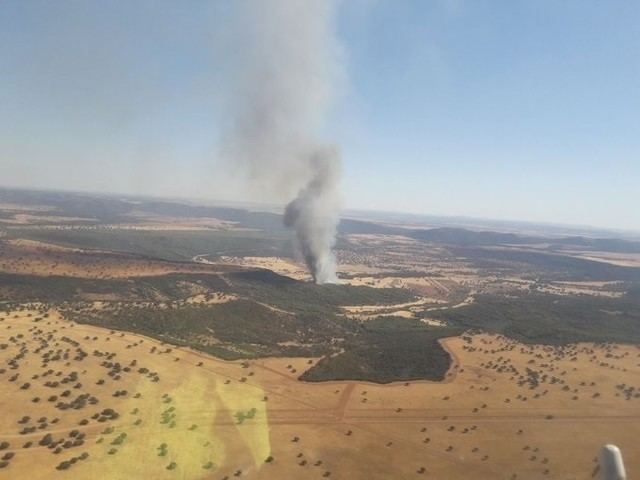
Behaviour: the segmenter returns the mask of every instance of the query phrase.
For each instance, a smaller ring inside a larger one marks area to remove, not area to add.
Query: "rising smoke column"
[[[336,151],[330,150],[318,150],[311,158],[314,175],[308,183],[286,207],[284,218],[285,226],[294,228],[306,263],[316,283],[337,283],[335,258],[332,249],[335,243],[338,220],[338,193],[336,189],[339,164],[339,157]]]
[[[335,259],[333,252],[339,211],[339,183],[340,157],[337,148],[324,142],[320,135],[327,109],[331,101],[335,84],[341,73],[338,47],[333,30],[335,4],[330,0],[239,0],[234,3],[236,16],[233,28],[233,52],[234,58],[229,110],[229,126],[223,133],[224,156],[231,162],[238,162],[247,168],[254,186],[262,195],[288,201],[284,217],[285,225],[294,229],[303,255],[315,283],[336,282]]]

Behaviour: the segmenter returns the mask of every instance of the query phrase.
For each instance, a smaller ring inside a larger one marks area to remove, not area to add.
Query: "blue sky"
[[[344,207],[590,225],[640,230],[640,2],[627,1],[342,0],[337,11],[336,30],[342,46],[346,76],[322,134],[340,144],[344,159]],[[10,0],[0,3],[0,185],[28,186],[229,199],[245,198],[241,180],[216,159],[226,60],[238,46],[226,44],[224,34],[229,2],[123,2],[55,2]]]

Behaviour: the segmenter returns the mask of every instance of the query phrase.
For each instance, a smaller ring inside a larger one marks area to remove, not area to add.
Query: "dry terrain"
[[[357,219],[341,223],[336,248],[340,285],[314,285],[278,213],[145,199],[0,189],[0,458],[0,479],[301,479],[411,479],[458,480],[587,479],[596,476],[595,455],[604,443],[615,443],[623,450],[630,479],[640,476],[640,457],[636,455],[640,420],[640,243],[615,239],[546,237],[517,225],[495,233],[478,225],[472,230]]]
[[[576,479],[589,478],[595,466],[592,459],[602,443],[615,442],[626,452],[633,452],[640,429],[640,348],[628,346],[581,344],[558,347],[523,345],[500,336],[466,335],[442,341],[455,360],[444,382],[415,382],[380,385],[361,382],[302,383],[296,379],[315,359],[268,359],[227,362],[186,349],[173,347],[141,336],[66,322],[55,310],[44,311],[33,308],[10,312],[0,317],[0,356],[2,389],[0,435],[6,464],[0,473],[3,478],[62,479],[67,471],[75,478],[363,478],[469,478],[488,479],[533,478]],[[629,475],[640,470],[638,458],[628,454]]]
[[[97,250],[87,250],[72,248],[42,242],[19,239],[7,241],[0,246],[0,273],[31,275],[46,277],[51,276],[58,276],[99,279],[126,278],[145,276],[165,275],[171,273],[209,273],[224,270],[224,266],[219,264],[215,266],[197,263],[184,263],[170,262],[152,258],[142,258],[131,255]]]

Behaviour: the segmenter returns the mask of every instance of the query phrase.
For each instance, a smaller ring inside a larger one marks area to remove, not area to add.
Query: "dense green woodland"
[[[640,343],[640,285],[628,284],[629,292],[620,298],[585,296],[562,296],[530,292],[513,295],[478,295],[473,303],[463,307],[430,312],[430,316],[447,322],[447,327],[429,326],[419,321],[396,317],[384,317],[360,323],[340,315],[340,306],[399,303],[414,300],[413,293],[400,289],[379,289],[338,285],[315,285],[290,279],[265,270],[222,274],[177,274],[121,280],[99,280],[62,277],[37,277],[25,275],[0,275],[0,298],[20,302],[41,300],[58,306],[71,319],[108,328],[136,332],[178,345],[188,346],[227,359],[253,358],[264,356],[325,356],[301,377],[305,380],[354,379],[384,382],[418,379],[442,379],[450,364],[449,354],[438,344],[438,339],[471,331],[499,333],[526,343],[563,344],[581,341]],[[195,290],[202,292],[223,292],[236,294],[240,300],[220,304],[191,305],[184,302]],[[116,294],[122,301],[110,302],[111,307],[103,310],[92,310],[90,300],[97,294]],[[6,302],[2,304],[7,310],[12,305]],[[160,308],[158,303],[165,303],[168,308]]]

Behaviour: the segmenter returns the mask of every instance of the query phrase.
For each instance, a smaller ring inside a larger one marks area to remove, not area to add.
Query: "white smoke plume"
[[[255,186],[264,195],[289,201],[285,214],[285,224],[295,230],[302,253],[315,283],[336,282],[334,247],[339,210],[339,190],[340,157],[337,148],[321,140],[323,121],[333,96],[335,84],[341,75],[339,48],[333,31],[335,6],[331,0],[240,0],[235,3],[237,24],[233,27],[234,60],[229,110],[229,126],[223,133],[224,156],[247,167]]]

